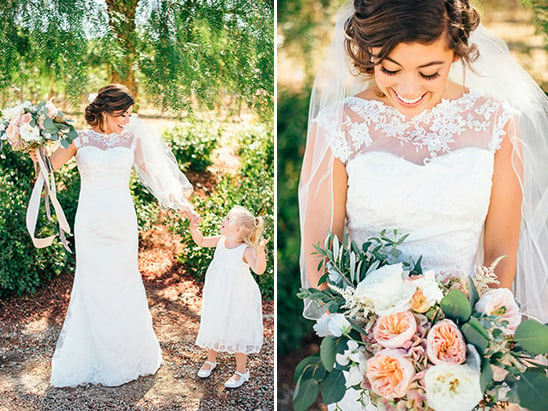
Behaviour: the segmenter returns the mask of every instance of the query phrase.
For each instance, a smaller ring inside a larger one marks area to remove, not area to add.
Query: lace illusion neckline
[[[356,96],[351,96],[347,98],[350,102],[355,102],[376,107],[378,110],[389,111],[398,116],[403,120],[412,121],[420,120],[426,117],[434,114],[441,110],[443,110],[448,106],[456,104],[467,104],[474,101],[474,100],[483,95],[478,89],[469,89],[461,95],[455,98],[443,98],[432,107],[428,108],[413,116],[408,116],[399,111],[397,108],[381,100],[371,99],[367,99]]]

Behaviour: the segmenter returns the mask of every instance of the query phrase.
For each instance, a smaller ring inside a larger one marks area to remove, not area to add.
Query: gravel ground
[[[261,353],[249,357],[250,381],[234,391],[225,389],[223,384],[233,373],[235,364],[232,355],[220,354],[218,358],[219,365],[209,379],[203,380],[196,376],[196,372],[206,357],[205,352],[194,344],[199,325],[201,298],[201,284],[193,280],[176,261],[175,256],[180,250],[180,243],[163,229],[143,234],[139,259],[154,325],[163,353],[164,364],[157,373],[114,388],[92,385],[60,389],[49,386],[50,362],[69,301],[72,277],[68,275],[60,276],[34,295],[8,298],[0,301],[0,410],[227,410],[274,410],[274,305],[272,301],[263,303],[264,335],[265,340]]]

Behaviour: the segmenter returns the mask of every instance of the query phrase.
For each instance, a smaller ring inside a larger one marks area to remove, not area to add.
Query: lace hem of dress
[[[230,354],[240,353],[247,354],[251,354],[260,352],[262,344],[238,344],[240,343],[232,344],[225,344],[217,342],[207,342],[200,340],[195,343],[202,348],[211,349],[218,352],[226,352]]]

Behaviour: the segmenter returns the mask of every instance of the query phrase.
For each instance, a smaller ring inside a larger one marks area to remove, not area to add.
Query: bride
[[[321,275],[313,245],[323,242],[329,230],[341,237],[345,228],[359,245],[386,228],[410,236],[400,247],[403,260],[422,254],[422,268],[448,272],[458,269],[472,274],[474,265],[489,265],[500,256],[505,256],[495,269],[501,287],[513,288],[524,312],[544,322],[548,320],[547,247],[547,174],[544,168],[548,158],[547,133],[548,128],[546,96],[510,57],[506,48],[479,26],[479,16],[466,0],[356,0],[340,14],[332,43],[320,66],[311,99],[308,134],[299,190],[302,244],[301,262],[303,286],[315,288]],[[350,389],[340,405],[345,409],[359,409]],[[323,310],[309,303],[305,307],[305,316],[317,318]]]
[[[81,176],[81,188],[75,222],[76,270],[69,308],[52,361],[51,385],[56,387],[73,386],[88,383],[117,386],[142,376],[155,373],[162,363],[161,350],[153,329],[144,288],[137,264],[138,234],[136,215],[128,187],[132,164],[143,183],[151,190],[164,206],[181,209],[189,219],[197,216],[186,197],[192,190],[190,183],[179,170],[175,160],[159,136],[136,117],[130,117],[134,101],[126,87],[114,83],[100,89],[95,99],[85,110],[85,118],[91,128],[81,132],[67,149],[59,147],[50,158],[54,170],[59,168],[74,156]]]

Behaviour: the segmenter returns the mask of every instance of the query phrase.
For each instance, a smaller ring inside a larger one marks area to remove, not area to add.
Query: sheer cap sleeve
[[[187,199],[193,191],[192,186],[186,177],[180,170],[175,157],[159,133],[151,126],[134,115],[125,130],[134,135],[135,171],[140,180],[158,200],[162,206],[173,209],[192,210],[192,206]]]

